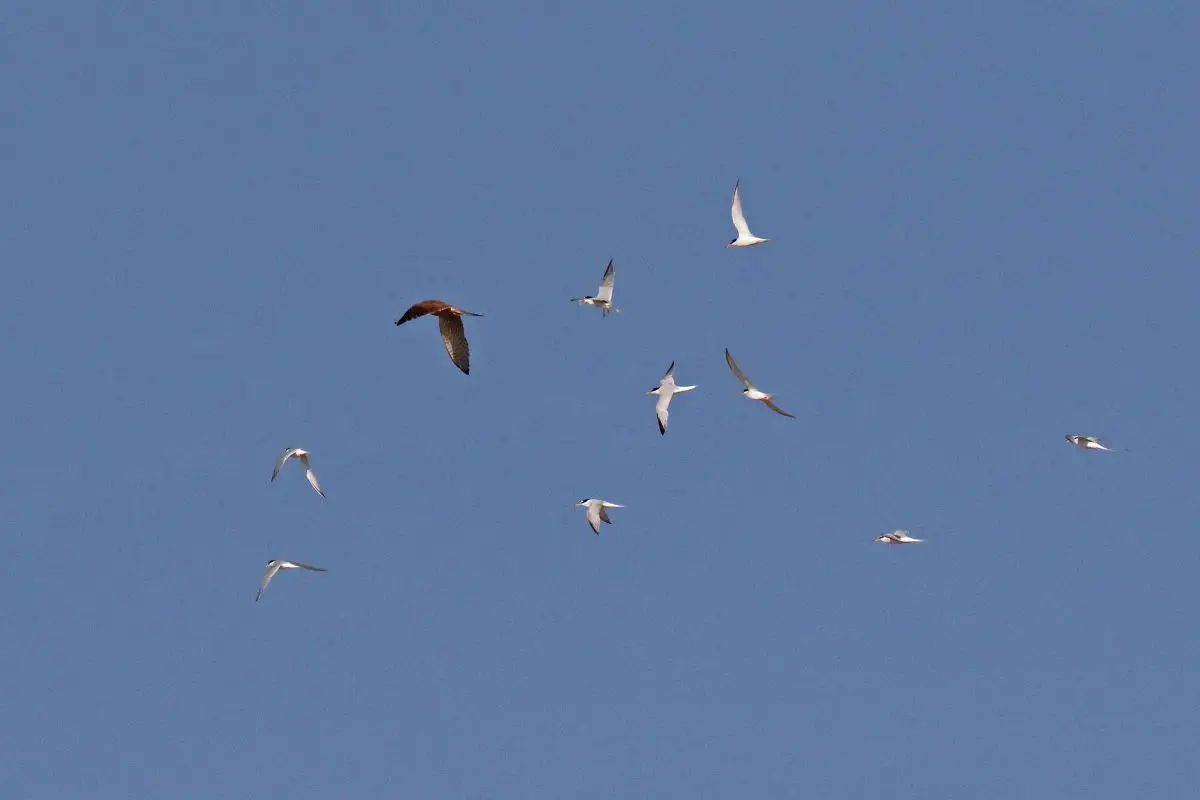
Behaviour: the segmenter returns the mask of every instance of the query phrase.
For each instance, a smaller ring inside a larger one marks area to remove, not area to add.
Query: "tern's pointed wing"
[[[740,194],[740,177],[735,184],[733,192],[731,213],[732,221],[740,237],[751,237],[752,235],[750,231],[743,212]]]
[[[312,471],[308,455],[304,454],[299,456],[300,461],[305,469],[307,479],[310,484],[319,495],[324,498],[325,496],[319,485],[314,472]]]
[[[675,362],[673,361],[664,375],[663,378],[664,382],[668,378],[673,378],[673,375],[675,367]]]
[[[664,392],[660,395],[655,407],[658,425],[661,434],[665,434],[667,427],[669,416],[669,406],[673,393]]]
[[[403,315],[394,323],[399,326],[413,319],[432,313],[436,313],[450,306],[445,302],[440,300],[426,300],[415,304],[405,311]]]
[[[306,472],[307,480],[317,493],[323,498],[326,498],[320,487],[314,472],[310,468]]]
[[[742,382],[745,387],[752,388],[752,384],[751,383],[737,365],[728,349],[726,347],[725,354],[727,363],[732,372],[738,380]]]
[[[296,567],[301,568],[312,571],[319,571],[323,572],[328,570],[327,569],[314,566],[299,562],[292,561],[291,563]]]
[[[274,481],[283,465],[294,453],[295,448],[288,448],[283,451],[276,462],[272,475],[271,480]]]
[[[597,504],[587,506],[587,521],[595,533],[599,536],[600,528],[600,522],[603,512],[602,507]]]
[[[469,374],[469,347],[461,318],[453,315],[441,315],[439,319],[439,328],[443,342],[452,362],[465,374]]]
[[[795,416],[777,406],[771,399],[764,399],[763,401],[765,405],[777,413],[786,417],[795,418]]]
[[[277,573],[280,568],[279,564],[275,563],[268,567],[261,582],[256,598],[256,602],[260,599],[274,575]]]
[[[602,505],[598,507],[598,515],[599,519],[606,523],[611,524],[611,521],[607,513],[607,510],[605,506]]]
[[[597,293],[597,299],[603,302],[611,302],[615,275],[613,262],[611,259],[607,266]]]

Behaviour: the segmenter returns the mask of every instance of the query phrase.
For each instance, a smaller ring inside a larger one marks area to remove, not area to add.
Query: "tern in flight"
[[[300,568],[312,571],[324,572],[326,569],[298,562],[282,560],[271,560],[266,563],[266,571],[259,588],[256,598],[256,603],[261,597],[271,580],[278,571],[284,569],[295,569]]]
[[[1072,434],[1064,436],[1066,441],[1082,449],[1099,450],[1111,452],[1115,451],[1114,448],[1105,447],[1102,443],[1099,437]]]
[[[666,433],[669,416],[669,406],[674,395],[680,393],[690,391],[698,387],[694,385],[688,386],[680,386],[675,383],[674,376],[675,365],[673,361],[666,373],[660,381],[657,387],[647,391],[648,395],[659,395],[655,408],[660,435]]]
[[[596,296],[588,296],[571,298],[572,302],[601,308],[603,316],[620,311],[612,303],[614,276],[614,266],[611,258],[607,265]]]
[[[926,540],[910,537],[907,530],[896,530],[889,533],[885,533],[875,537],[874,541],[887,544],[908,544],[924,542]]]
[[[286,448],[279,457],[275,465],[271,479],[272,483],[273,482],[288,459],[294,457],[298,458],[304,468],[307,479],[314,490],[324,499],[325,496],[319,485],[316,477],[310,466],[309,456],[309,452],[300,448]]]
[[[578,507],[584,507],[587,511],[587,520],[595,534],[599,535],[601,522],[611,524],[606,508],[624,508],[624,506],[599,499],[592,499],[588,498],[580,501],[575,504]]]
[[[765,393],[755,388],[742,372],[735,362],[728,349],[725,349],[725,357],[728,365],[733,374],[741,381],[744,386],[743,395],[750,399],[760,401],[777,413],[790,418],[795,418],[795,416],[778,407],[773,401],[773,394]]]
[[[425,300],[410,307],[394,324],[399,326],[411,320],[431,313],[438,317],[440,334],[447,352],[452,362],[465,374],[469,374],[469,347],[461,317],[465,315],[480,317],[484,315],[451,306],[442,300]]]
[[[733,192],[731,214],[733,223],[738,233],[737,237],[727,244],[727,248],[749,247],[770,241],[770,239],[757,237],[752,234],[747,223],[743,212],[740,194],[740,177],[735,184]]]

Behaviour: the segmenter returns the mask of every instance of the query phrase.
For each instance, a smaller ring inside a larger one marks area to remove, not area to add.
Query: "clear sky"
[[[10,2],[0,14],[3,174],[0,184],[0,322],[5,428],[0,515],[0,782],[10,798],[832,798],[836,800],[1193,797],[1200,782],[1196,602],[1197,201],[1197,8],[1188,4],[1115,2],[739,3],[684,0],[631,3]],[[432,318],[392,325],[409,304],[432,297],[470,308],[471,376],[449,364]],[[672,360],[693,392],[676,399],[665,438],[646,395]],[[728,251],[730,189],[740,176],[746,213],[764,247]],[[724,347],[796,420],[744,400],[722,357]],[[274,458],[286,446],[306,447],[329,500],[312,493],[295,463],[269,483]],[[594,290],[608,259],[616,259],[615,317],[567,301]],[[592,495],[625,505],[596,538],[573,502]],[[265,561],[300,559],[330,571],[281,573],[255,604]],[[1063,442],[1066,433],[1096,434],[1131,452],[1085,453]],[[899,527],[928,542],[887,548],[871,537]]]

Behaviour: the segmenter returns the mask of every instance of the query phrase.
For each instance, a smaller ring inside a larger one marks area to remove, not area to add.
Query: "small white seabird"
[[[669,416],[668,408],[674,395],[695,389],[697,385],[680,386],[675,383],[674,376],[674,362],[672,362],[667,372],[656,387],[646,392],[651,395],[658,395],[658,400],[655,407],[658,425],[661,435],[666,433]]]
[[[624,508],[624,506],[599,499],[595,499],[587,498],[576,503],[576,507],[584,507],[587,511],[587,521],[595,533],[599,535],[601,522],[612,524],[605,509],[612,508]]]
[[[727,248],[749,247],[770,241],[770,239],[757,237],[751,233],[744,215],[740,195],[740,177],[735,184],[733,192],[731,212],[732,220],[738,234],[736,238],[727,244]]]
[[[926,540],[910,537],[908,530],[896,530],[889,533],[885,533],[875,537],[874,541],[887,544],[907,544],[924,542]]]
[[[298,458],[305,470],[306,476],[310,484],[317,493],[323,498],[325,497],[319,485],[316,477],[310,466],[309,457],[309,452],[300,448],[286,448],[279,457],[274,468],[271,480],[273,482],[279,473],[282,467],[288,459],[294,457]]]
[[[773,401],[773,395],[759,390],[747,379],[735,362],[727,348],[725,354],[726,361],[733,374],[741,381],[744,386],[743,395],[750,399],[760,401],[777,413],[790,418],[796,417],[777,406]]]
[[[619,311],[612,303],[614,276],[614,267],[613,260],[609,260],[596,296],[588,296],[571,298],[572,302],[589,305],[601,308],[603,317],[611,313],[615,313]]]
[[[1065,436],[1066,441],[1082,449],[1099,450],[1113,452],[1113,448],[1106,447],[1101,444],[1101,439],[1097,437],[1074,434],[1070,434]]]
[[[256,603],[260,599],[274,575],[281,569],[295,569],[300,568],[312,571],[318,571],[322,572],[327,571],[326,569],[298,562],[282,560],[271,560],[266,563],[266,571],[259,588],[256,598]]]

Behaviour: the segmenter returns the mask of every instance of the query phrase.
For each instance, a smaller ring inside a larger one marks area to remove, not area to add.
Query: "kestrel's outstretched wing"
[[[461,318],[456,315],[439,315],[439,328],[444,345],[451,360],[464,374],[469,374],[469,347]]]
[[[403,324],[413,319],[432,313],[435,314],[452,307],[447,303],[440,300],[425,300],[411,306],[395,323],[398,326]]]

